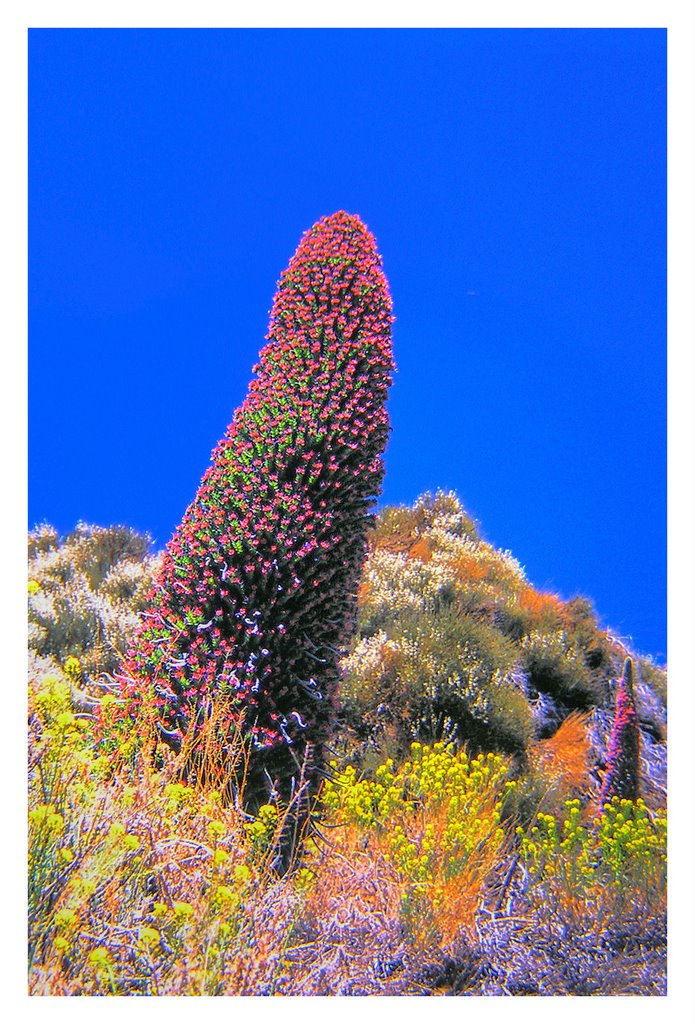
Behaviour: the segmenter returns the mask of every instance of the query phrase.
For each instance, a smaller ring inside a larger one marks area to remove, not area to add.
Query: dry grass
[[[488,576],[488,568],[483,560],[475,555],[461,554],[451,561],[451,567],[456,577],[460,582],[465,584],[472,581],[480,581],[485,580]]]
[[[433,553],[431,545],[427,538],[421,537],[408,549],[408,556],[414,558],[426,563],[431,561]]]
[[[517,901],[513,915],[499,915],[490,910],[480,914],[478,923],[479,951],[483,967],[466,993],[470,995],[610,996],[645,995],[666,995],[666,932],[665,917],[656,917],[648,921],[626,920],[617,927],[602,931],[587,914],[579,925],[570,926],[561,915],[541,914]]]
[[[539,591],[530,586],[526,586],[519,592],[519,604],[521,608],[529,612],[536,618],[543,618],[561,624],[564,619],[564,605],[560,598],[553,593]]]
[[[562,723],[552,737],[530,744],[528,756],[531,773],[541,780],[544,794],[542,804],[544,810],[558,810],[566,798],[591,791],[595,784],[590,773],[593,760],[589,731],[589,714],[573,711]]]

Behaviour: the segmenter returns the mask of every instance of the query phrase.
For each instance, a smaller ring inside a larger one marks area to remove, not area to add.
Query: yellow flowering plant
[[[93,720],[76,712],[67,675],[59,672],[34,677],[30,693],[29,834],[29,962],[32,991],[56,994],[121,994],[128,992],[160,994],[174,990],[206,995],[221,994],[236,981],[238,964],[252,961],[251,943],[255,908],[278,879],[271,866],[284,818],[272,804],[260,808],[256,819],[247,819],[214,789],[184,780],[172,759],[158,769],[146,757],[121,756],[120,747],[106,754]],[[284,899],[294,915],[309,881],[303,874],[294,896],[294,882],[288,878]],[[122,723],[123,744],[132,737],[133,725]],[[43,987],[49,970],[50,987]]]
[[[665,812],[650,812],[642,799],[632,801],[616,797],[603,807],[594,821],[587,817],[578,798],[566,800],[561,820],[550,814],[541,813],[527,835],[519,828],[521,838],[520,853],[530,884],[530,891],[537,901],[564,910],[579,920],[590,911],[594,919],[649,913],[664,907],[666,898],[667,821]]]
[[[458,931],[471,927],[487,873],[500,856],[509,839],[502,823],[505,800],[516,784],[509,777],[509,764],[501,755],[489,753],[470,758],[465,751],[455,752],[453,745],[438,743],[431,747],[413,743],[410,759],[397,769],[390,758],[377,769],[373,780],[359,779],[350,765],[326,784],[323,800],[338,821],[353,825],[364,832],[383,853],[397,875],[402,888],[402,911],[404,924],[415,941],[451,942]]]

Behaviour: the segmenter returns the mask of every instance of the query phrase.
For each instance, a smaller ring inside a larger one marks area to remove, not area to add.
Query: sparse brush
[[[541,633],[552,633],[567,626],[563,603],[555,594],[539,591],[528,585],[511,594],[500,610],[497,619],[499,627],[516,642],[520,642],[524,636],[531,634],[534,630]]]
[[[569,798],[582,797],[591,792],[594,785],[591,770],[593,761],[588,729],[588,713],[573,712],[565,718],[555,733],[549,738],[532,743],[527,750],[527,773],[520,788],[519,797],[524,792],[524,806],[547,812],[559,812],[565,800]],[[520,809],[521,816],[526,817],[524,811]]]
[[[643,684],[650,688],[661,703],[665,707],[667,703],[667,674],[665,670],[654,663],[650,658],[641,657],[636,659],[637,668]]]
[[[41,656],[52,656],[60,665],[72,656],[78,658],[83,668],[83,683],[95,681],[101,674],[113,672],[128,648],[138,624],[137,614],[143,606],[144,596],[150,589],[157,558],[149,554],[150,538],[126,527],[98,527],[80,523],[72,533],[60,539],[56,530],[46,524],[29,533],[29,592],[28,611],[30,648]]]
[[[599,691],[599,698],[605,702],[608,696],[608,681],[613,671],[616,658],[622,648],[608,632],[600,627],[596,611],[590,599],[578,596],[563,603],[563,617],[567,623],[567,629],[583,656],[586,664],[591,672]]]

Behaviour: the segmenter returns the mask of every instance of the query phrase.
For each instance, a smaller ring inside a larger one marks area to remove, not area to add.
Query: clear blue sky
[[[47,519],[65,533],[80,519],[100,524],[125,523],[149,532],[163,547],[193,497],[212,450],[243,398],[265,331],[276,282],[305,230],[321,216],[342,209],[359,214],[376,236],[394,300],[397,374],[389,405],[393,424],[382,503],[410,503],[426,489],[455,489],[490,541],[515,553],[535,585],[592,597],[602,620],[660,662],[666,658],[666,36],[665,30],[137,30],[31,30],[29,36],[29,526]]]

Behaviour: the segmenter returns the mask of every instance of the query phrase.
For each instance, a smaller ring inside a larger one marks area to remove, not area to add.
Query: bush
[[[343,662],[344,677],[342,692],[346,718],[360,738],[378,741],[379,732],[391,732],[390,752],[399,757],[406,753],[412,740],[428,743],[444,740],[469,743],[473,749],[521,750],[531,738],[533,727],[531,710],[515,680],[516,653],[511,643],[492,627],[447,609],[427,611],[416,606],[402,611],[387,633],[383,630],[360,641],[351,655]]]
[[[418,559],[408,558],[405,554],[378,549],[369,556],[362,576],[359,615],[359,631],[362,636],[370,636],[382,629],[398,628],[402,616],[411,612],[432,614],[447,607],[455,597],[455,579],[444,564],[431,561],[426,563]]]
[[[667,739],[667,718],[666,709],[654,692],[647,684],[637,683],[635,687],[635,701],[640,731],[643,738],[649,740],[652,746],[663,746]],[[642,750],[643,757],[646,752]],[[663,754],[665,758],[665,749]]]
[[[505,801],[516,784],[508,778],[508,766],[500,755],[488,754],[471,759],[466,753],[440,743],[430,747],[412,744],[411,759],[396,770],[391,760],[378,767],[374,781],[360,780],[350,765],[325,787],[322,799],[337,823],[357,825],[373,854],[382,849],[402,885],[401,910],[404,927],[417,947],[438,943],[449,945],[455,937],[471,932],[486,878],[493,864],[499,860],[508,838],[501,824]]]
[[[539,591],[527,584],[515,593],[498,609],[495,621],[500,629],[515,642],[521,642],[524,636],[535,631],[541,634],[553,633],[567,627],[567,619],[564,609],[564,604],[555,594]]]
[[[579,798],[566,801],[561,820],[552,814],[540,813],[528,836],[522,834],[521,855],[528,870],[533,898],[554,914],[576,921],[590,915],[598,929],[665,911],[667,842],[665,813],[650,814],[641,800],[633,801],[616,797],[605,805],[595,822],[585,821]]]
[[[602,701],[604,694],[603,687],[592,674],[586,662],[583,652],[567,630],[559,630],[549,634],[534,630],[524,636],[521,642],[522,664],[530,685],[537,690],[561,699],[570,709],[584,709]]]
[[[606,632],[600,628],[598,618],[591,602],[583,597],[576,597],[564,603],[564,612],[568,633],[581,652],[588,668],[592,673],[601,690],[604,701],[608,694],[607,681],[615,669],[619,651]]]
[[[126,527],[102,528],[81,523],[73,532],[61,539],[53,528],[45,524],[29,534],[29,604],[28,608],[30,648],[40,656],[53,658],[61,665],[70,657],[78,657],[85,679],[114,671],[127,650],[138,624],[137,615],[151,586],[157,558],[148,554],[150,538]]]
[[[398,552],[410,552],[420,539],[436,530],[454,537],[466,537],[478,541],[477,524],[465,511],[456,495],[452,492],[437,491],[434,495],[428,492],[420,496],[412,506],[387,507],[379,513],[370,542],[370,548]]]
[[[655,664],[651,659],[643,657],[637,657],[635,661],[642,682],[652,693],[661,705],[664,712],[667,704],[667,675],[666,671]]]

